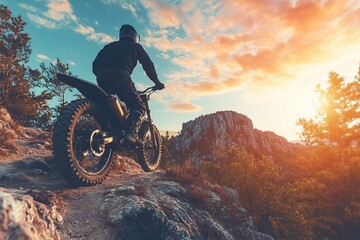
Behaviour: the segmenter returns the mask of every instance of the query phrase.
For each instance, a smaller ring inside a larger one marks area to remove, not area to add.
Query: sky
[[[107,44],[118,39],[118,31],[122,24],[132,24],[141,36],[141,43],[149,54],[155,65],[159,78],[165,85],[167,89],[154,93],[150,103],[154,122],[160,130],[180,131],[183,123],[194,119],[199,116],[219,111],[230,110],[246,115],[252,120],[255,128],[265,131],[272,131],[290,140],[297,140],[301,129],[295,122],[301,117],[310,118],[316,115],[316,85],[325,86],[330,71],[334,71],[351,81],[356,74],[360,61],[360,0],[235,0],[209,1],[159,0],[0,0],[1,4],[7,5],[15,16],[21,15],[27,24],[25,30],[31,37],[32,52],[29,65],[38,69],[41,62],[48,64],[58,58],[69,65],[72,72],[81,78],[96,82],[96,77],[91,73],[92,62],[98,52]],[[131,77],[139,90],[154,84],[147,78],[139,64]]]

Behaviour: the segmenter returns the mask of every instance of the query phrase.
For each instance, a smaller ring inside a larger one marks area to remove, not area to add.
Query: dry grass
[[[1,106],[0,107],[0,112],[1,110],[0,119],[1,120],[8,123],[11,129],[14,129],[12,130],[17,131],[19,127],[14,120],[9,117],[7,110]]]
[[[9,140],[7,140],[3,143],[3,147],[13,153],[15,153],[19,150],[18,149],[16,145],[13,140],[7,139]]]
[[[9,132],[6,129],[2,128],[0,130],[0,145],[3,146],[6,141],[11,137]]]
[[[17,124],[10,118],[6,115],[8,114],[3,115],[4,109],[0,105],[0,109],[2,112],[2,114],[0,114],[1,125],[0,126],[0,156],[5,156],[9,155],[9,151],[11,152],[15,152],[18,150],[13,141],[11,140],[13,139],[18,128]]]
[[[207,204],[208,195],[207,192],[200,187],[196,187],[192,186],[187,188],[186,189],[186,196],[187,200],[196,206],[198,206],[202,208],[206,208]]]
[[[9,156],[9,153],[5,150],[0,148],[0,156],[5,157]]]
[[[9,122],[8,122],[12,130],[13,129],[16,133],[19,129],[19,127],[11,118]]]
[[[17,148],[14,143],[11,139],[14,137],[13,133],[8,131],[7,129],[1,128],[0,131],[0,156],[6,156],[8,155],[8,151],[12,152],[16,152],[17,150]]]
[[[113,170],[116,170],[125,171],[127,168],[124,158],[121,157],[117,155],[115,156],[114,157],[114,161],[113,159],[114,163]]]
[[[166,169],[166,176],[167,180],[170,180],[178,182],[183,185],[186,191],[186,195],[185,196],[188,201],[197,206],[202,207],[206,206],[206,201],[208,197],[206,190],[204,190],[205,182],[205,177],[199,169],[195,167],[193,163],[189,161],[185,161],[178,165],[173,165]]]
[[[203,175],[199,169],[194,166],[194,164],[189,161],[185,161],[179,165],[174,165],[166,169],[166,176],[175,180],[180,183],[189,184],[193,184],[199,186],[203,185],[205,179]]]

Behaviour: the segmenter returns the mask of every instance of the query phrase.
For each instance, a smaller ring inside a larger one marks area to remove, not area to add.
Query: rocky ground
[[[171,175],[161,170],[151,173],[145,173],[135,161],[125,157],[115,156],[115,166],[105,181],[100,185],[90,187],[74,188],[68,184],[56,170],[51,151],[51,137],[50,133],[30,128],[16,127],[7,112],[0,108],[0,239],[13,240],[24,239],[87,239],[215,239],[273,239],[255,230],[252,219],[241,205],[238,193],[231,189],[204,182],[179,181],[178,176]]]
[[[117,165],[103,184],[91,187],[73,188],[56,172],[53,166],[51,151],[46,141],[36,142],[30,140],[12,139],[17,151],[1,157],[0,168],[0,239],[272,239],[268,236],[254,230],[251,218],[241,206],[238,195],[236,191],[207,183],[202,186],[197,186],[190,184],[179,184],[161,170],[151,173],[145,173],[132,159],[117,157]]]

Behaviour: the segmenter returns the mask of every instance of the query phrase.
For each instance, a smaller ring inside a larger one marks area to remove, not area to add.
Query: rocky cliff
[[[182,153],[191,159],[202,160],[212,160],[216,159],[216,152],[234,148],[244,148],[248,153],[253,154],[257,157],[265,156],[272,157],[278,157],[282,155],[291,153],[296,145],[289,142],[283,137],[279,136],[272,132],[268,131],[262,131],[254,128],[251,119],[244,115],[233,111],[223,111],[199,117],[194,120],[184,123],[180,134],[175,138],[175,149],[180,153]]]

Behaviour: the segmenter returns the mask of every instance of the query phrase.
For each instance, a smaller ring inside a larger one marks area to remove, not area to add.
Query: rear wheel
[[[106,114],[102,111],[98,105],[91,101],[84,99],[79,99],[70,103],[61,113],[56,123],[53,135],[53,152],[56,163],[60,172],[69,183],[76,186],[93,185],[100,183],[104,180],[109,173],[112,167],[112,156],[113,152],[111,146],[103,143],[104,134],[109,130],[109,123],[106,118]]]
[[[155,125],[153,125],[148,122],[145,122],[141,125],[140,129],[138,133],[139,139],[143,142],[143,146],[139,148],[137,153],[138,161],[144,171],[148,172],[153,171],[155,171],[159,164],[161,159],[161,150],[162,148],[160,135],[158,130]],[[154,142],[151,136],[150,126],[151,127],[153,128],[154,138]]]

